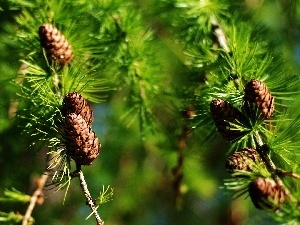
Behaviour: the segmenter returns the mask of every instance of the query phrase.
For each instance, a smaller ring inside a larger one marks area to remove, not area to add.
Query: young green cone
[[[213,100],[210,105],[210,109],[212,117],[218,130],[223,137],[228,141],[232,141],[237,139],[243,136],[244,132],[241,131],[232,126],[230,123],[234,123],[236,124],[243,123],[244,119],[243,115],[242,114],[238,109],[234,107],[228,102],[221,99],[216,99],[218,100]]]
[[[244,106],[246,110],[249,113],[253,113],[251,112],[256,111],[256,108],[258,108],[263,118],[264,119],[268,119],[273,114],[274,110],[274,98],[268,90],[267,86],[261,81],[253,79],[245,85],[245,93],[244,98],[245,102]]]
[[[39,33],[41,45],[45,49],[47,56],[49,62],[56,61],[60,63],[61,67],[63,67],[70,62],[73,56],[73,54],[72,47],[58,29],[51,24],[42,24],[39,29]]]

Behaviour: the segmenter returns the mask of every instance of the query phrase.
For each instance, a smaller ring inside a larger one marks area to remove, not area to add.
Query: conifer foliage
[[[300,154],[299,69],[295,52],[300,6],[297,0],[280,1],[182,0],[11,0],[0,2],[0,132],[0,161],[3,166],[0,171],[0,223],[9,224],[72,224],[125,224],[199,224],[199,218],[207,218],[207,224],[267,224],[264,220],[288,224],[298,224],[300,220],[299,202],[300,198]],[[60,204],[56,201],[60,195],[56,192],[65,192]],[[228,192],[235,198],[242,196],[237,202],[228,198]],[[267,216],[256,217],[258,209]],[[40,174],[32,181],[34,174]]]

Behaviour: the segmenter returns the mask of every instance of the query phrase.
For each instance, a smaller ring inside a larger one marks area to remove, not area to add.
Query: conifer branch
[[[298,135],[299,117],[295,120],[296,124],[292,130],[288,124],[278,129],[278,122],[292,118],[284,115],[283,107],[292,105],[291,100],[299,101],[299,96],[295,94],[293,85],[299,84],[299,76],[290,76],[283,71],[286,67],[275,59],[278,55],[273,51],[274,45],[268,45],[267,32],[263,32],[264,37],[258,37],[257,29],[252,25],[249,13],[242,10],[243,4],[227,0],[220,1],[179,0],[169,1],[138,1],[128,0],[73,1],[68,4],[64,1],[52,0],[46,2],[38,0],[28,1],[12,0],[0,7],[1,12],[11,5],[17,10],[16,22],[19,26],[15,29],[15,23],[3,24],[3,30],[9,28],[16,40],[15,49],[21,56],[23,65],[20,71],[22,101],[13,100],[4,93],[1,100],[5,100],[1,106],[11,101],[9,112],[11,120],[17,114],[16,125],[24,128],[31,138],[25,141],[31,145],[39,145],[48,146],[53,157],[47,171],[40,177],[35,191],[24,203],[29,204],[25,216],[18,215],[25,225],[30,225],[33,220],[31,213],[42,198],[42,190],[48,177],[52,175],[50,170],[54,172],[51,184],[58,186],[58,190],[68,189],[72,178],[78,177],[86,202],[99,225],[105,224],[97,212],[99,205],[108,201],[112,195],[105,187],[97,199],[93,200],[81,169],[81,165],[90,165],[99,154],[101,145],[91,125],[93,121],[92,109],[79,98],[75,98],[80,104],[67,104],[71,106],[81,106],[74,111],[61,107],[67,102],[62,102],[65,95],[72,92],[72,96],[83,95],[88,101],[99,103],[104,97],[99,94],[109,89],[101,78],[101,73],[106,74],[108,81],[115,85],[116,90],[125,86],[130,88],[130,97],[123,99],[130,101],[128,115],[135,113],[132,120],[139,115],[141,125],[150,127],[157,121],[151,107],[161,104],[160,97],[166,93],[166,102],[177,104],[183,99],[184,103],[193,101],[194,109],[187,112],[195,115],[183,117],[181,123],[172,123],[171,131],[154,130],[153,145],[162,150],[169,148],[167,136],[171,133],[173,137],[181,129],[175,148],[177,157],[173,170],[173,189],[176,195],[176,203],[183,199],[182,179],[186,162],[187,141],[192,129],[199,128],[203,131],[213,133],[213,121],[222,136],[230,143],[230,150],[237,150],[231,162],[237,167],[232,168],[232,181],[227,184],[228,189],[237,191],[238,197],[250,191],[250,184],[264,184],[260,188],[254,189],[255,207],[272,211],[275,218],[289,224],[291,220],[297,220],[299,216],[297,185],[300,177],[293,168],[299,164],[300,156],[297,152],[299,144]],[[266,81],[276,99],[276,113],[274,109],[274,99],[264,84],[254,91],[262,91],[269,100],[262,98],[251,103],[249,98],[242,106],[245,82],[251,79]],[[207,179],[195,171],[185,178],[187,183]],[[18,60],[11,51],[0,43],[5,60],[9,58],[5,54],[12,56],[11,62]],[[152,35],[148,25],[157,23],[157,35]],[[199,148],[197,154],[210,147],[200,145],[199,140],[193,140]],[[0,125],[9,126],[10,120],[3,120],[0,112]],[[70,160],[75,160],[76,170],[71,174]],[[274,134],[275,142],[270,141],[275,126],[281,135]],[[210,114],[208,104],[213,99],[218,99],[213,106]],[[118,100],[108,102],[108,109],[122,98],[108,98]],[[158,176],[147,176],[144,184],[151,184],[151,179]],[[288,162],[283,169],[276,167],[282,164],[280,160]],[[118,127],[119,123],[106,125],[104,128]],[[123,188],[125,193],[132,190],[132,185]],[[10,72],[0,69],[5,79]],[[163,157],[162,169],[170,157]],[[107,175],[113,179],[115,175],[110,169]],[[262,117],[257,116],[258,109],[265,113]],[[18,123],[18,118],[25,118],[25,123]],[[173,84],[179,82],[180,88],[176,89]],[[254,109],[254,103],[259,103],[260,108]],[[161,44],[170,48],[165,52]],[[280,156],[274,160],[272,152]],[[256,207],[260,204],[273,207]],[[183,65],[174,65],[175,60]],[[136,159],[140,160],[141,156],[137,154]],[[262,196],[256,194],[262,190]],[[190,125],[191,117],[195,120]],[[170,117],[164,115],[167,121]],[[197,162],[197,168],[202,164]],[[18,222],[11,220],[14,225]],[[118,107],[120,111],[125,109]]]
[[[185,137],[182,136],[184,135],[180,135],[180,137],[178,141],[177,158],[177,165],[172,169],[173,177],[174,175],[173,186],[175,194],[175,201],[176,205],[179,205],[179,200],[180,200],[182,196],[181,185],[183,177],[183,167],[184,157],[183,150],[185,143]]]
[[[286,195],[290,197],[291,201],[296,202],[297,202],[296,198],[292,195],[290,190],[284,184],[282,180],[279,176],[278,171],[279,171],[268,154],[269,147],[265,144],[264,145],[259,135],[256,132],[256,135],[255,135],[258,146],[257,150],[262,160],[265,164],[272,175],[272,177],[277,183],[280,186],[284,189]]]
[[[211,23],[213,26],[213,33],[216,37],[219,44],[224,50],[226,52],[230,52],[230,50],[228,46],[225,34],[221,26],[217,20],[215,19],[217,18],[212,17],[211,19]]]
[[[75,172],[73,172],[72,176],[74,177],[78,177],[80,181],[80,185],[82,190],[84,194],[86,199],[86,203],[90,208],[92,211],[97,222],[97,225],[104,225],[104,221],[101,218],[97,211],[97,209],[95,205],[95,203],[88,189],[87,184],[84,177],[83,173],[81,169],[81,165],[77,164],[76,163],[76,167],[77,167]]]
[[[35,191],[31,197],[30,202],[30,203],[24,216],[23,217],[22,225],[27,225],[29,222],[31,218],[31,215],[36,204],[42,204],[43,200],[39,200],[43,198],[43,188],[47,180],[49,175],[48,172],[44,172],[44,173],[37,181],[37,186]]]
[[[269,156],[267,150],[268,152],[268,146],[265,144],[263,142],[261,138],[257,133],[256,131],[255,138],[255,139],[257,143],[257,150],[261,158],[266,165],[269,171],[274,174],[276,173],[276,167],[275,165]]]
[[[300,179],[300,175],[293,172],[286,171],[278,168],[277,167],[276,172],[279,176],[288,176],[298,179]]]
[[[179,206],[181,198],[182,198],[182,193],[181,186],[183,178],[184,155],[184,151],[183,151],[186,146],[186,142],[188,138],[191,134],[191,128],[189,124],[188,123],[188,119],[192,118],[195,114],[193,105],[190,105],[182,114],[183,119],[184,121],[181,129],[181,133],[178,139],[177,156],[177,164],[172,170],[172,171],[174,178],[173,185],[175,193],[175,197],[176,205]]]

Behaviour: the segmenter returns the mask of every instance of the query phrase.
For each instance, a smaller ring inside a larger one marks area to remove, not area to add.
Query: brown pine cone
[[[249,194],[252,201],[255,207],[259,209],[269,209],[275,211],[279,208],[279,206],[285,202],[285,195],[286,195],[284,190],[283,187],[279,186],[274,180],[266,178],[260,177],[258,177],[251,182],[249,186]]]
[[[245,85],[245,93],[244,98],[245,102],[244,106],[248,112],[253,113],[254,112],[255,114],[257,106],[261,113],[263,118],[266,119],[270,118],[274,111],[274,98],[268,90],[267,86],[261,81],[253,79]]]
[[[243,115],[242,114],[238,109],[234,107],[229,103],[228,102],[221,99],[216,99],[218,100],[213,100],[210,105],[210,109],[212,117],[218,130],[223,137],[228,141],[232,141],[237,139],[243,136],[245,132],[242,132],[231,126],[230,123],[243,123],[244,119]]]
[[[70,62],[73,56],[72,47],[58,29],[51,24],[42,24],[39,29],[39,33],[41,45],[45,49],[49,62],[56,61],[60,63],[61,67],[63,67]]]
[[[80,114],[87,124],[89,126],[92,124],[93,120],[93,111],[92,109],[85,99],[79,93],[75,92],[71,92],[67,94],[63,100],[62,115],[66,117],[68,114],[73,113]]]
[[[65,117],[64,134],[63,133],[66,143],[66,147],[68,155],[78,164],[83,165],[88,165],[92,164],[93,160],[99,155],[101,145],[98,140],[97,136],[95,134],[80,114],[70,113]]]
[[[230,173],[234,172],[234,170],[241,170],[251,172],[254,165],[258,163],[262,163],[262,162],[258,154],[255,149],[251,148],[245,148],[238,151],[237,151],[230,156],[228,158],[226,162],[225,167]]]

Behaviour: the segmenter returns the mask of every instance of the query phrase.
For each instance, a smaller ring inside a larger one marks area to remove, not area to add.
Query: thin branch
[[[57,73],[55,73],[53,79],[54,85],[56,89],[56,93],[58,98],[61,100],[62,96],[61,89],[61,81],[60,81]]]
[[[277,174],[281,176],[288,176],[298,179],[300,179],[300,175],[293,172],[289,172],[281,169],[276,169]]]
[[[104,225],[104,221],[100,218],[100,216],[97,211],[97,209],[89,191],[82,171],[79,164],[78,166],[77,164],[77,170],[73,173],[73,177],[79,177],[80,183],[81,188],[84,193],[86,199],[86,203],[91,209],[97,222],[97,225]]]
[[[277,183],[280,186],[285,189],[285,193],[291,200],[291,201],[295,202],[297,201],[295,197],[291,194],[290,190],[285,186],[282,180],[279,176],[278,171],[279,171],[268,154],[269,147],[265,144],[263,142],[261,138],[257,132],[255,135],[258,147],[257,149],[259,154],[261,158],[264,162],[268,169],[271,173],[273,178]]]
[[[37,187],[35,191],[31,197],[30,203],[24,216],[23,217],[22,225],[27,225],[31,218],[31,215],[36,203],[37,203],[39,199],[43,196],[43,190],[42,190],[47,180],[49,175],[48,172],[44,172],[44,174],[38,179],[37,183]]]
[[[226,53],[230,53],[231,52],[229,46],[228,46],[226,37],[225,33],[222,28],[220,24],[216,19],[217,18],[212,17],[211,20],[212,27],[212,31],[215,37],[215,41]],[[239,82],[240,84],[238,77],[236,73],[236,69],[234,68],[232,68],[231,73],[230,72],[231,77],[234,81],[234,84],[237,90],[239,90]]]
[[[182,192],[181,188],[183,177],[184,157],[184,149],[186,145],[186,142],[188,138],[191,134],[191,129],[188,123],[188,119],[192,118],[195,113],[194,111],[194,107],[195,106],[191,105],[187,107],[187,110],[183,111],[182,116],[184,120],[184,122],[182,126],[181,135],[180,135],[178,140],[177,157],[177,164],[172,170],[172,171],[174,178],[173,182],[173,186],[175,193],[175,200],[176,206],[180,206],[182,198]]]
[[[219,23],[215,18],[211,18],[211,23],[213,26],[213,33],[216,37],[219,44],[226,52],[230,52],[230,48],[228,46],[225,34]]]

